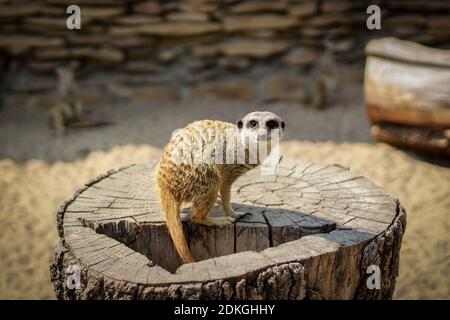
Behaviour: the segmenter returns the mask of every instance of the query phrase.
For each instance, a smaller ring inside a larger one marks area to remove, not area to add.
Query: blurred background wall
[[[32,92],[39,99],[51,99],[55,85],[54,69],[63,62],[69,60],[78,62],[77,79],[81,89],[81,99],[88,101],[99,97],[104,100],[108,94],[122,97],[132,94],[138,98],[154,100],[206,96],[261,102],[280,100],[296,101],[303,99],[302,84],[319,57],[325,40],[338,61],[344,63],[363,63],[363,47],[369,38],[390,35],[437,47],[446,47],[450,34],[450,3],[445,0],[352,1],[348,0],[253,1],[231,0],[218,1],[210,0],[163,1],[121,0],[52,0],[38,1],[16,0],[0,0],[0,46],[4,83],[10,100]],[[371,4],[381,5],[382,30],[366,29],[367,7]],[[67,5],[76,4],[81,7],[81,30],[66,29]]]

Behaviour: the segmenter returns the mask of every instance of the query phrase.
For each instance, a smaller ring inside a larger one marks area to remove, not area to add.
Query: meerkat
[[[176,134],[164,149],[162,158],[159,163],[155,177],[161,208],[165,215],[168,229],[176,249],[183,263],[189,263],[194,261],[184,235],[180,214],[180,209],[183,204],[192,204],[191,222],[198,224],[221,227],[231,224],[244,215],[233,210],[230,200],[231,187],[238,177],[261,164],[274,148],[276,143],[280,140],[285,128],[285,123],[280,117],[273,113],[256,111],[248,114],[235,124],[211,120],[205,120],[192,123],[188,125]],[[211,144],[215,139],[219,148],[207,153],[214,156],[215,161],[207,163],[203,161],[195,163],[196,151],[194,145],[204,147]],[[264,142],[267,148],[266,156],[257,152],[257,157],[251,160],[251,142],[259,146],[260,142]],[[221,205],[226,216],[218,217],[207,217],[216,203],[219,192]],[[188,161],[177,161],[175,155],[184,156]],[[243,155],[239,161],[238,150],[244,150]]]
[[[83,116],[83,109],[81,100],[78,97],[79,90],[75,82],[75,70],[78,64],[72,63],[64,67],[58,67],[56,71],[57,77],[57,102],[48,110],[50,127],[60,134],[64,134],[68,127],[75,128],[86,128],[97,127],[107,125],[113,123],[106,121],[91,122],[85,120]]]
[[[337,67],[333,51],[331,49],[329,44],[325,43],[325,50],[313,74],[311,84],[307,93],[306,99],[306,103],[311,105],[314,109],[323,109],[327,104],[330,96],[335,92],[337,85]]]
[[[77,99],[77,95],[78,91],[74,79],[74,70],[76,66],[75,64],[71,64],[65,67],[59,67],[56,69],[57,79],[57,101],[53,107],[49,109],[49,114],[50,126],[59,133],[64,133],[67,126],[73,123],[81,121],[82,113],[82,106],[81,101]]]

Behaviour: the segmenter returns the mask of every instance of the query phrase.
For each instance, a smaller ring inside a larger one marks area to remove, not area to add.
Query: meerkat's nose
[[[258,141],[260,141],[267,140],[268,136],[268,130],[263,128],[262,128],[258,130],[258,134],[257,135]]]

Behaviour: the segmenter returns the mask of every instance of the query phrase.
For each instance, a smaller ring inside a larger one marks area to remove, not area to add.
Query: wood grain
[[[174,248],[167,230],[164,217],[159,208],[153,181],[153,174],[156,163],[131,166],[110,172],[89,182],[61,207],[57,215],[60,241],[50,268],[56,295],[59,299],[315,299],[391,298],[398,270],[398,254],[405,225],[405,213],[398,202],[368,180],[339,166],[317,164],[289,159],[281,159],[276,176],[263,176],[257,168],[240,177],[233,186],[232,199],[234,209],[248,214],[236,223],[224,228],[206,227],[193,224],[189,221],[190,207],[184,208],[182,213],[185,234],[194,256],[198,262],[182,265]],[[363,266],[373,262],[379,264],[387,280],[383,282],[386,287],[375,294],[364,288],[367,275]],[[81,269],[81,288],[72,290],[66,286],[68,266],[76,263]],[[212,215],[223,215],[219,203],[214,209]]]

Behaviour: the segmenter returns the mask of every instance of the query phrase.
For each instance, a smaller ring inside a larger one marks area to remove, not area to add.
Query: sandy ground
[[[191,121],[208,118],[234,122],[241,116],[256,109],[254,105],[241,102],[194,100],[190,101],[162,102],[123,101],[112,105],[103,103],[86,105],[90,119],[115,122],[112,126],[72,131],[63,136],[56,135],[47,127],[47,115],[42,109],[20,105],[7,105],[0,109],[0,236],[0,298],[54,299],[54,293],[50,282],[48,268],[57,240],[55,216],[58,206],[86,181],[110,169],[133,163],[145,162],[159,157],[160,149],[168,140],[172,131]],[[449,252],[450,175],[449,162],[438,160],[436,165],[382,144],[373,144],[364,107],[361,69],[346,68],[341,72],[343,85],[338,96],[326,110],[318,111],[297,105],[279,104],[262,105],[257,108],[275,112],[285,119],[288,128],[283,149],[284,154],[303,159],[327,163],[339,163],[363,174],[399,199],[408,212],[408,224],[401,252],[400,270],[395,297],[399,299],[440,298],[450,299]]]
[[[0,219],[2,223],[0,237],[0,298],[39,299],[54,299],[53,290],[49,280],[48,266],[57,240],[55,221],[55,213],[60,203],[69,196],[88,179],[112,168],[116,168],[126,164],[144,162],[159,157],[159,149],[144,145],[137,146],[129,145],[115,147],[109,151],[92,152],[84,159],[71,162],[56,162],[52,164],[41,160],[31,160],[19,165],[11,160],[0,160]],[[398,197],[408,213],[408,224],[401,252],[400,270],[395,295],[396,299],[450,299],[449,255],[450,169],[437,166],[413,159],[402,152],[382,144],[352,143],[341,144],[328,142],[319,143],[291,141],[284,144],[282,150],[285,155],[327,163],[338,163],[358,172],[385,188],[392,195]]]

